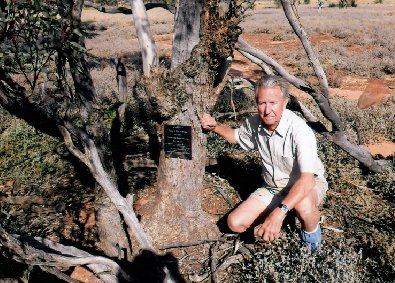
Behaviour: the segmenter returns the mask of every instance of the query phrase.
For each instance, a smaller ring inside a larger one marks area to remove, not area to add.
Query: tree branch
[[[104,6],[100,4],[89,1],[84,1],[84,6],[93,8],[101,12],[106,13],[111,13],[132,14],[132,9],[125,7],[118,7],[120,6],[114,7]],[[150,2],[144,4],[147,11],[151,9],[158,8],[162,8],[166,10],[167,10],[173,14],[176,12],[176,7],[173,5],[159,1],[158,2],[154,1],[150,1]]]
[[[316,75],[319,81],[320,88],[320,92],[328,99],[329,91],[328,84],[326,76],[324,71],[313,49],[310,41],[307,34],[303,28],[296,15],[295,16],[295,11],[290,4],[289,0],[280,0],[282,4],[285,14],[288,20],[296,35],[297,35],[301,42],[307,55],[311,62]]]
[[[152,67],[158,64],[157,48],[155,42],[151,33],[150,26],[146,10],[142,0],[130,0],[131,5],[133,13],[134,24],[138,37],[142,56],[143,66],[143,71],[144,75],[148,75],[150,72]]]

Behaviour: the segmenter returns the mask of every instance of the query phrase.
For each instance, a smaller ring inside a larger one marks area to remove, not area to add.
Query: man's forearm
[[[230,143],[236,144],[237,142],[237,141],[235,137],[235,129],[233,129],[224,125],[218,123],[212,131],[221,136],[227,141]]]

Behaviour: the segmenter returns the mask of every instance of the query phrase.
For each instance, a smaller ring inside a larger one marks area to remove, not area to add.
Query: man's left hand
[[[283,212],[278,208],[277,208],[271,212],[266,218],[263,224],[261,224],[256,233],[256,235],[260,237],[265,241],[273,241],[279,238],[279,236],[282,224],[285,217],[285,213]]]

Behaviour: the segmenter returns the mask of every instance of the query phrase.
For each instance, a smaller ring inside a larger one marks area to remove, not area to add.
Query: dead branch
[[[233,112],[217,113],[213,114],[213,117],[218,118],[226,118],[224,117],[234,118],[235,116],[235,115],[252,114],[257,113],[257,110],[255,109],[253,110],[244,110],[237,112]]]
[[[318,59],[313,49],[310,41],[307,34],[300,23],[298,17],[295,12],[289,0],[280,0],[282,4],[285,14],[289,22],[295,33],[299,38],[313,67],[315,73],[319,81],[320,89],[321,93],[327,98],[329,94],[329,90],[326,75],[319,60]]]
[[[344,231],[340,229],[335,228],[330,226],[322,226],[323,229],[325,229],[333,231],[336,233],[343,233]]]
[[[274,74],[270,67],[262,60],[257,57],[254,56],[250,54],[249,53],[242,50],[239,50],[239,51],[243,56],[247,58],[252,62],[259,66],[264,72],[264,73],[272,75],[273,74]]]
[[[65,121],[68,130],[70,130],[82,143],[85,149],[85,153],[82,152],[69,147],[71,143],[65,141],[66,145],[73,154],[77,152],[79,158],[86,164],[95,180],[104,190],[112,202],[123,216],[126,223],[134,234],[129,236],[134,236],[139,243],[141,248],[154,251],[152,241],[142,228],[134,212],[132,207],[128,204],[126,199],[121,196],[118,190],[118,186],[110,174],[105,170],[97,149],[95,142],[83,130],[78,128],[69,122]],[[65,133],[65,129],[62,129],[62,133]]]
[[[73,247],[68,247],[48,240],[29,238],[31,237],[23,237],[16,235],[11,235],[8,233],[0,226],[0,244],[12,252],[13,256],[13,259],[27,264],[48,267],[55,267],[58,269],[67,269],[72,266],[83,265],[88,265],[88,267],[101,273],[106,272],[111,272],[113,275],[106,274],[106,277],[99,276],[103,281],[113,283],[117,282],[116,275],[119,274],[126,280],[130,280],[130,276],[116,263],[108,258],[93,256],[86,252],[77,249]],[[55,271],[57,270],[51,269],[57,276],[61,274]]]
[[[165,246],[159,248],[159,250],[173,249],[174,248],[189,247],[194,246],[216,242],[219,240],[217,239],[209,239],[205,240],[201,240],[190,242],[178,242]]]

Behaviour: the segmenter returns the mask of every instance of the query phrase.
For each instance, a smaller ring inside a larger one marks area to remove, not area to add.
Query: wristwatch
[[[284,204],[280,204],[278,207],[282,210],[281,211],[285,213],[286,214],[287,214],[289,210],[288,206]]]

